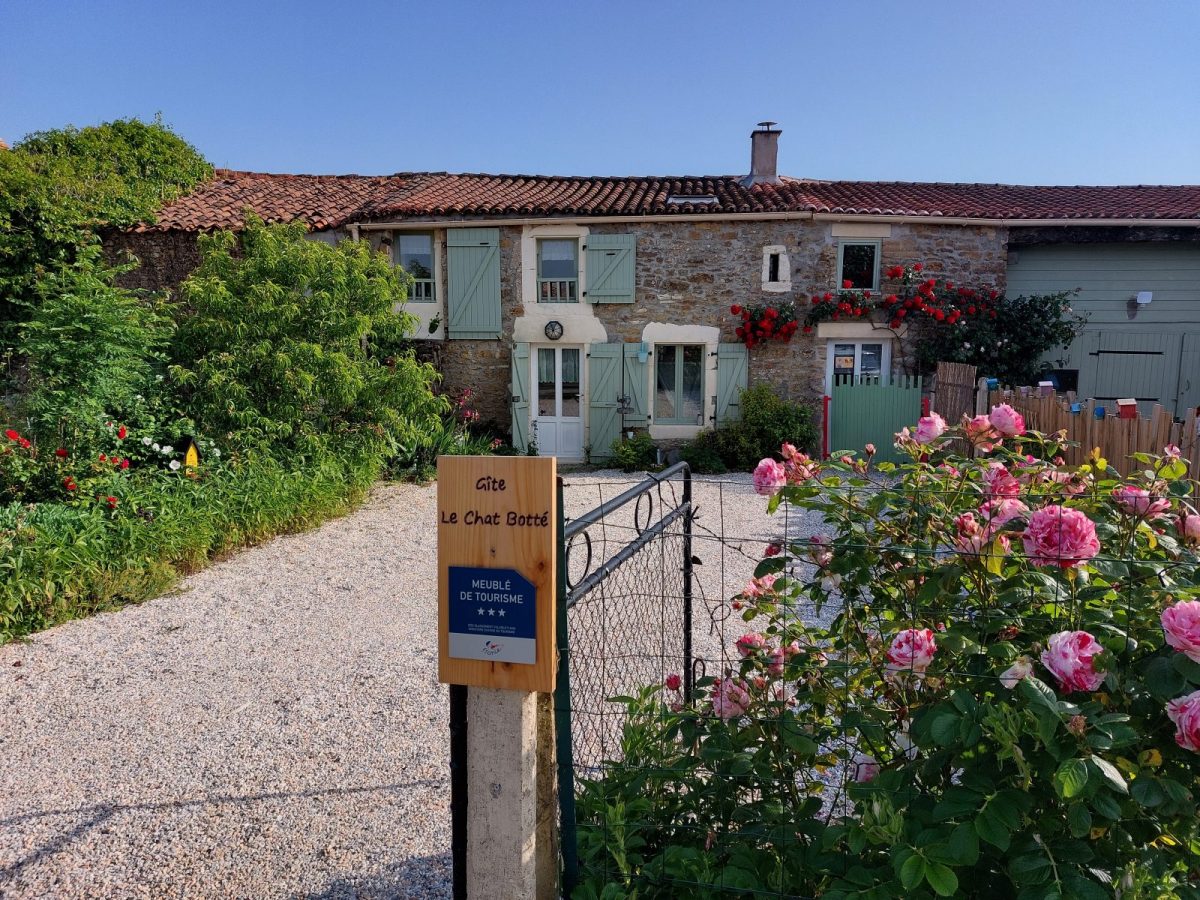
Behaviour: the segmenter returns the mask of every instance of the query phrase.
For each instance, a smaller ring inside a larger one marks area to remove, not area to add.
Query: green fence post
[[[569,899],[578,882],[579,868],[577,849],[576,816],[573,755],[571,725],[571,705],[567,597],[568,593],[565,536],[565,521],[562,477],[558,477],[557,490],[558,529],[557,540],[557,581],[556,642],[558,654],[558,670],[555,693],[555,721],[558,785],[561,828],[562,878],[562,896]]]

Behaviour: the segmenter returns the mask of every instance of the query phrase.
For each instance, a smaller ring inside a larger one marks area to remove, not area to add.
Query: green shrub
[[[162,351],[170,337],[171,322],[158,303],[113,285],[114,270],[101,265],[98,248],[86,248],[75,262],[48,273],[37,285],[38,302],[22,333],[22,350],[29,360],[29,389],[22,401],[36,436],[69,448],[92,445],[107,420],[126,418],[154,389],[154,376],[165,366]]]
[[[636,432],[632,438],[618,439],[612,443],[612,464],[625,472],[643,471],[657,465],[657,449],[648,432]]]
[[[706,430],[697,435],[694,439],[682,448],[680,456],[683,461],[687,462],[692,472],[698,474],[726,474],[728,470],[717,448],[717,432],[710,430]]]
[[[12,342],[16,336],[16,328],[27,319],[38,303],[37,286],[44,273],[74,262],[83,248],[95,245],[97,227],[130,225],[140,221],[153,221],[157,207],[211,176],[212,168],[196,150],[159,121],[144,123],[132,118],[82,129],[71,127],[29,135],[0,156],[0,342]]]
[[[408,276],[362,242],[343,242],[336,247],[306,239],[303,224],[267,226],[253,217],[239,236],[226,232],[201,237],[202,265],[181,285],[182,304],[189,311],[180,321],[172,347],[171,376],[202,432],[227,435],[249,447],[284,447],[303,452],[351,436],[377,443],[382,452],[418,445],[425,435],[436,432],[449,404],[430,390],[437,373],[407,353],[380,357],[368,351],[372,335],[390,342],[410,328],[412,317],[396,311],[406,298]]]

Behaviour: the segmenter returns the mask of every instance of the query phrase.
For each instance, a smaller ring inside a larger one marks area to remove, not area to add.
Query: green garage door
[[[1109,401],[1121,397],[1137,397],[1144,413],[1156,401],[1177,415],[1200,404],[1200,243],[1081,244],[1019,246],[1019,232],[1014,230],[1008,268],[1008,295],[1039,294],[1082,288],[1074,307],[1089,316],[1087,328],[1067,351],[1065,364],[1059,366],[1063,353],[1051,353],[1048,361],[1056,367],[1079,369],[1079,395]],[[1152,302],[1143,306],[1134,302],[1138,292],[1152,291]]]

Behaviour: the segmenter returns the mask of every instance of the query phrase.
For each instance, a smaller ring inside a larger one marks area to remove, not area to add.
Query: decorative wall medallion
[[[558,340],[563,336],[564,330],[562,324],[558,321],[554,320],[547,323],[544,330],[546,337],[551,340]]]

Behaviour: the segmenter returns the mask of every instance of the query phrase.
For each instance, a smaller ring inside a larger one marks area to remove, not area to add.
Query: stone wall
[[[200,258],[196,232],[146,232],[142,233],[110,232],[103,237],[103,245],[106,259],[111,263],[126,262],[131,255],[141,262],[139,266],[121,277],[118,283],[127,288],[153,290],[174,290],[200,262]]]

